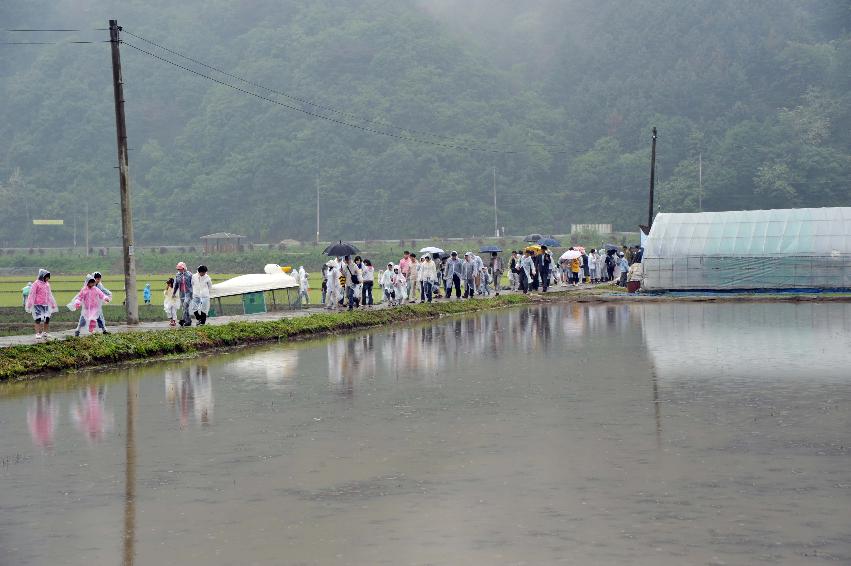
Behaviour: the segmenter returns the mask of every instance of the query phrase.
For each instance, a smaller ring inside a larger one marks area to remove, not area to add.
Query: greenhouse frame
[[[649,291],[678,290],[764,290],[851,289],[851,207],[765,210],[689,213],[659,213],[645,242],[642,288]]]

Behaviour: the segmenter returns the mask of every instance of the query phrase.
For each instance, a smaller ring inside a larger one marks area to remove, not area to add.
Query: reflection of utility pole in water
[[[657,449],[661,450],[662,446],[662,432],[661,409],[661,401],[659,397],[659,391],[658,378],[652,354],[648,350],[647,342],[645,334],[645,329],[646,319],[645,321],[646,310],[641,308],[641,322],[642,340],[649,367],[649,371],[651,379],[652,393],[654,408],[656,431],[656,435]]]
[[[135,508],[136,474],[135,420],[135,413],[138,394],[138,382],[131,378],[127,384],[126,417],[126,447],[124,521],[123,560],[123,566],[133,566],[135,557]]]

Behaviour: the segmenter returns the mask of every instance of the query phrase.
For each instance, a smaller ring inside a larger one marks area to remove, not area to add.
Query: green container
[[[246,315],[263,313],[267,312],[265,301],[265,296],[263,292],[258,292],[254,293],[248,293],[242,295],[243,308]]]

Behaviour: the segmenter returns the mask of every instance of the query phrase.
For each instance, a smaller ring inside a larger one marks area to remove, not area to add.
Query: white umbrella
[[[444,253],[444,250],[437,247],[435,247],[429,246],[431,247],[426,247],[422,248],[419,252],[421,254],[427,254]]]
[[[560,256],[560,261],[568,260],[572,260],[581,257],[581,252],[577,250],[568,250]]]

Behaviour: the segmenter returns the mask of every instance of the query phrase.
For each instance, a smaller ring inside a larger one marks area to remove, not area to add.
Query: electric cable
[[[517,154],[521,152],[510,150],[499,150],[466,145],[444,143],[386,131],[356,124],[293,106],[234,85],[185,66],[150,52],[123,40],[121,43],[151,57],[219,84],[268,102],[299,112],[312,117],[322,119],[330,122],[371,133],[412,142],[421,143],[445,148],[496,154]]]
[[[317,103],[308,99],[290,94],[247,79],[183,54],[173,49],[133,33],[122,27],[121,32],[174,55],[243,83],[316,108],[352,119],[378,125],[385,128],[389,128],[422,136],[432,137],[448,143],[465,143],[456,136],[449,136],[393,124],[385,120],[369,118],[341,110],[331,106]],[[546,148],[556,148],[563,149],[563,146],[538,142],[527,142],[527,144]],[[558,151],[552,153],[569,153],[566,151]]]

